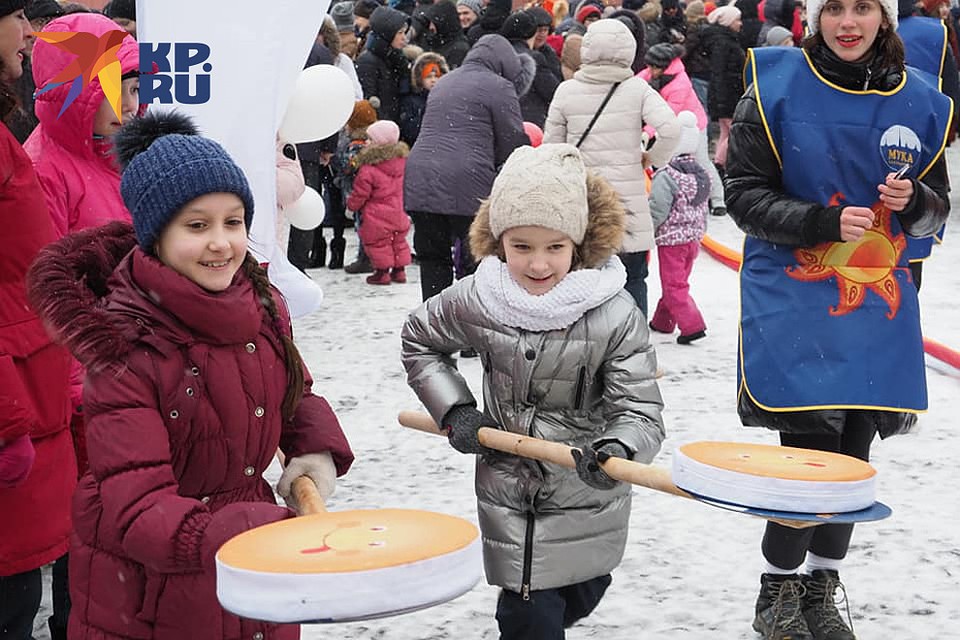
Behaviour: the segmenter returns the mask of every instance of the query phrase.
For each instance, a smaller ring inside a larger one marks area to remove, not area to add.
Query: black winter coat
[[[801,246],[840,241],[840,215],[842,206],[826,206],[788,196],[784,193],[780,165],[770,143],[758,109],[754,86],[751,85],[737,106],[730,134],[728,156],[724,184],[727,209],[731,217],[746,234],[774,243]],[[906,234],[913,236],[930,236],[944,223],[949,212],[948,179],[945,159],[943,154],[921,181],[914,180],[914,198],[899,216]],[[738,409],[743,424],[764,427],[791,433],[837,433],[842,431],[847,410],[829,410],[769,413],[755,405],[746,393],[740,393]],[[849,89],[862,90],[869,76],[868,88],[886,91],[893,89],[901,80],[900,70],[875,67],[868,70],[868,65],[857,65],[841,62],[824,46],[812,53],[813,65],[830,82]],[[882,438],[910,430],[916,420],[916,414],[871,411]]]
[[[456,6],[451,2],[440,1],[428,6],[425,10],[425,14],[428,20],[434,25],[436,32],[432,33],[428,31],[424,35],[424,48],[429,51],[437,53],[443,56],[451,70],[460,66],[470,48],[470,44],[460,25]]]
[[[711,119],[732,118],[738,101],[743,93],[743,68],[746,54],[740,45],[736,32],[719,25],[709,24],[700,31],[701,46],[709,52],[710,64],[710,81],[708,97],[708,114]]]
[[[380,100],[377,110],[379,119],[398,121],[401,96],[409,92],[409,61],[401,50],[394,48],[374,32],[368,34],[366,48],[358,58],[356,64],[358,77],[363,91],[364,98],[368,100],[375,96]]]
[[[538,50],[532,50],[524,41],[512,41],[511,43],[518,55],[525,55],[531,57],[536,65],[536,72],[532,86],[528,92],[520,97],[520,104],[523,120],[535,124],[540,128],[544,126],[549,105],[557,88],[562,80],[562,76],[556,74],[551,70],[543,53]]]

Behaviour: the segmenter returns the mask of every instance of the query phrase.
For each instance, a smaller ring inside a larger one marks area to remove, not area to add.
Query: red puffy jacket
[[[297,625],[270,625],[226,614],[216,599],[214,554],[222,543],[242,531],[293,515],[278,504],[262,475],[279,447],[287,457],[330,450],[340,475],[348,469],[354,457],[327,401],[310,393],[309,373],[301,402],[292,421],[282,425],[280,408],[287,382],[279,330],[289,333],[289,320],[278,294],[273,295],[284,316],[276,324],[258,301],[252,282],[240,270],[228,290],[211,294],[133,246],[132,230],[123,222],[70,235],[43,253],[31,277],[31,291],[41,312],[87,370],[84,397],[90,470],[82,479],[74,500],[74,534],[70,546],[71,612],[69,634],[72,640],[140,639],[201,640],[299,637]]]

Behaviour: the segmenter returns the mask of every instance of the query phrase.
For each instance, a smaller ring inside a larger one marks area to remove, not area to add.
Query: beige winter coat
[[[624,24],[614,20],[601,20],[590,25],[581,47],[582,66],[572,79],[563,82],[558,88],[551,103],[544,129],[544,142],[577,144],[614,82],[621,82],[580,148],[585,165],[608,180],[619,194],[628,214],[627,229],[622,250],[629,253],[649,250],[654,247],[653,226],[649,211],[643,166],[643,125],[648,124],[657,130],[657,142],[648,154],[652,165],[657,167],[666,165],[679,138],[681,129],[672,110],[656,91],[640,78],[634,76],[630,66],[633,61],[636,43]]]

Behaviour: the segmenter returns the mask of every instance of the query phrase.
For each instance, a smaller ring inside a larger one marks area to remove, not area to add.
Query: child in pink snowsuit
[[[705,232],[710,188],[710,178],[694,157],[699,141],[699,132],[695,115],[687,110],[677,114],[683,128],[680,141],[670,162],[654,175],[649,199],[651,214],[655,227],[655,241],[657,245],[662,295],[649,325],[652,330],[663,333],[671,333],[679,327],[678,344],[688,344],[705,336],[705,322],[696,304],[690,295],[688,279],[699,250],[699,244]]]
[[[367,130],[368,144],[355,158],[359,167],[347,205],[349,209],[362,212],[362,223],[359,230],[360,239],[375,271],[366,280],[368,284],[382,285],[406,282],[405,266],[411,263],[411,250],[406,238],[411,225],[410,220],[403,207],[403,184],[406,159],[410,148],[399,140],[399,126],[392,121],[380,120],[373,123]]]

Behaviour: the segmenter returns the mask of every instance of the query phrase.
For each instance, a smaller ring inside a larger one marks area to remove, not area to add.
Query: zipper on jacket
[[[530,601],[530,593],[532,566],[532,552],[534,528],[535,516],[532,512],[527,512],[527,519],[525,536],[521,594],[523,601]],[[532,497],[527,497],[532,500]]]
[[[575,398],[575,410],[582,410],[584,401],[585,381],[586,367],[581,366],[579,370]]]
[[[863,87],[862,91],[863,90],[864,91],[868,90],[869,85],[872,74],[872,70],[868,67],[866,69],[866,75]]]

